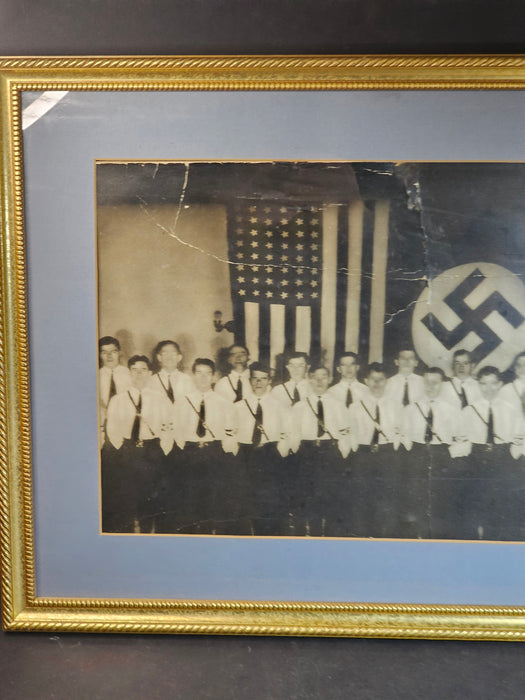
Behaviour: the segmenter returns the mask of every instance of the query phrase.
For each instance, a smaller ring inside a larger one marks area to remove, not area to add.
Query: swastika
[[[462,320],[454,329],[448,330],[431,311],[420,320],[425,326],[448,351],[466,338],[470,332],[475,332],[482,342],[474,351],[476,361],[480,362],[501,344],[502,339],[484,322],[488,315],[494,311],[498,312],[504,319],[516,329],[523,323],[525,317],[498,292],[494,292],[474,309],[466,304],[465,300],[487,277],[477,268],[467,277],[450,293],[443,300],[457,315]]]

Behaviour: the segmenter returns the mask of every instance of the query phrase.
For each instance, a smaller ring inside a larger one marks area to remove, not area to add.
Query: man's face
[[[230,365],[233,369],[239,373],[242,373],[247,367],[249,357],[248,354],[244,348],[240,346],[234,346],[231,350],[228,357]]]
[[[483,398],[491,402],[497,395],[502,386],[502,383],[498,376],[493,374],[489,374],[484,376],[479,379],[479,387]]]
[[[352,381],[356,378],[359,367],[354,357],[342,357],[337,368],[340,374],[342,379]]]
[[[210,390],[212,385],[213,379],[213,371],[211,367],[207,365],[200,365],[200,364],[195,367],[193,374],[194,383],[198,391],[204,393]]]
[[[262,396],[266,393],[269,383],[270,379],[268,373],[261,371],[253,371],[250,376],[250,383],[253,393],[257,396]]]
[[[384,393],[386,385],[386,377],[383,372],[379,372],[373,371],[365,378],[365,382],[373,396],[376,398],[381,398]]]
[[[461,354],[454,358],[453,363],[453,372],[454,376],[463,381],[469,378],[472,373],[473,365],[468,354]]]
[[[399,353],[398,357],[399,358],[395,360],[395,364],[398,368],[401,374],[408,375],[412,373],[417,366],[418,362],[414,351],[408,350],[404,350]]]
[[[119,362],[120,352],[116,346],[112,342],[111,344],[103,345],[100,350],[100,357],[102,364],[102,366],[111,369],[113,369],[118,366]]]
[[[292,380],[297,383],[304,379],[306,375],[308,367],[307,363],[305,358],[291,358],[287,364],[286,367]]]
[[[169,344],[164,346],[157,355],[157,359],[161,368],[162,369],[169,373],[174,372],[182,359],[182,356],[174,345]]]
[[[136,388],[140,390],[144,389],[148,384],[151,373],[146,362],[138,361],[130,367],[130,372],[132,385]]]
[[[516,377],[525,380],[525,357],[520,357],[516,360],[515,364],[514,369]]]
[[[318,395],[324,394],[327,390],[330,382],[330,375],[327,369],[317,369],[316,371],[310,374],[310,381],[313,392]]]
[[[436,399],[439,395],[441,391],[443,380],[442,376],[437,373],[428,373],[423,376],[425,395],[430,399]]]

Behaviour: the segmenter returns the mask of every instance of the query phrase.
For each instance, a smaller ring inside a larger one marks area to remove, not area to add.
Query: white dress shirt
[[[489,404],[488,400],[482,398],[463,410],[461,416],[461,433],[472,444],[487,444],[487,426],[490,406],[493,410],[494,444],[510,443],[516,438],[520,431],[522,422],[522,416],[513,406],[502,399],[500,394]]]
[[[463,409],[460,395],[463,388],[467,402],[469,405],[482,398],[478,383],[473,377],[469,377],[465,381],[461,382],[456,376],[444,382],[441,389],[440,398],[448,402],[456,408]]]
[[[311,385],[308,379],[303,379],[297,383],[292,380],[277,385],[272,388],[271,393],[272,397],[280,403],[284,408],[291,408],[293,405],[293,398],[296,387],[297,388],[300,400],[302,400],[311,393]]]
[[[360,445],[371,445],[376,427],[375,417],[377,408],[379,408],[379,425],[380,430],[377,444],[386,444],[390,443],[397,449],[400,443],[402,413],[398,404],[390,399],[383,397],[377,399],[369,392],[367,396],[352,404],[349,408],[351,441],[353,450],[356,451]]]
[[[289,411],[281,406],[271,395],[266,394],[259,398],[252,393],[250,396],[234,404],[235,434],[237,441],[242,444],[252,444],[253,433],[255,425],[255,416],[259,402],[261,406],[263,415],[263,431],[261,431],[261,439],[259,444],[263,445],[269,442],[276,442],[278,450],[283,457],[289,453],[290,427]]]
[[[114,396],[109,403],[107,413],[106,433],[110,441],[117,449],[122,446],[124,439],[130,439],[132,429],[137,411],[136,407],[140,397],[142,401],[139,440],[146,440],[160,438],[161,447],[166,455],[170,450],[173,444],[173,436],[171,418],[172,405],[169,400],[148,388],[143,389],[140,393],[134,386]]]
[[[230,452],[235,450],[237,441],[233,438],[234,426],[233,409],[232,404],[211,390],[202,394],[194,388],[193,392],[188,394],[176,401],[172,408],[175,437],[178,446],[182,449],[186,442],[209,442],[217,440],[221,442],[225,451]],[[204,400],[205,408],[205,425],[206,431],[203,437],[197,436],[197,429],[199,422],[199,412],[202,399]]]
[[[349,432],[349,419],[348,412],[343,404],[326,393],[320,396],[313,393],[295,405],[292,410],[292,430],[290,442],[291,449],[295,452],[299,448],[301,441],[306,440],[312,441],[333,439],[338,441],[339,449],[343,456],[347,456],[351,447]],[[325,432],[322,437],[318,437],[318,429],[317,410],[319,398],[323,405]]]
[[[413,443],[425,444],[425,436],[428,423],[426,419],[431,407],[433,416],[432,427],[433,434],[430,444],[435,445],[442,444],[451,445],[454,439],[460,432],[460,411],[439,397],[431,400],[425,396],[417,401],[408,405],[403,409],[402,426],[402,441],[407,449],[411,449]]]
[[[242,390],[242,397],[244,398],[252,394],[251,386],[249,381],[250,373],[247,368],[243,373],[240,374],[233,370],[227,375],[221,378],[215,385],[215,392],[227,401],[234,402],[236,398],[236,390],[239,378],[241,380]]]
[[[123,365],[118,365],[113,369],[106,367],[99,367],[99,399],[102,407],[107,408],[109,400],[109,395],[112,375],[114,380],[116,390],[116,394],[128,389],[131,385],[131,379],[129,369]]]
[[[172,388],[175,401],[186,394],[196,390],[192,378],[192,377],[178,370],[169,373],[165,370],[161,370],[152,376],[150,381],[149,388],[162,394],[167,397],[167,391],[170,383]]]
[[[346,406],[347,395],[349,388],[352,394],[352,398],[353,402],[356,402],[370,393],[367,386],[355,380],[351,382],[342,380],[328,389],[327,393],[333,398],[341,402]]]
[[[409,375],[405,375],[398,373],[387,380],[385,392],[385,397],[395,401],[400,405],[403,405],[403,400],[405,388],[405,382],[408,381],[408,388],[409,402],[412,403],[418,400],[424,396],[424,385],[422,377],[413,373]]]
[[[517,379],[512,382],[503,386],[498,395],[500,399],[511,405],[521,412],[523,411],[522,396],[525,403],[525,384],[519,379]]]

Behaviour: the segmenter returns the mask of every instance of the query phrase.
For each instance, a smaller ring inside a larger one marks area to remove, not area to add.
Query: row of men
[[[140,383],[142,392],[159,394],[168,401],[156,401],[158,417],[149,416],[157,428],[143,426],[143,431],[151,437],[162,437],[163,443],[169,442],[170,435],[181,443],[210,437],[197,435],[199,411],[213,412],[212,405],[206,406],[204,394],[214,390],[214,394],[232,404],[240,404],[233,413],[226,408],[218,409],[230,437],[235,432],[240,442],[248,442],[256,420],[255,413],[262,399],[267,405],[268,420],[273,422],[265,428],[275,437],[280,433],[279,443],[287,439],[290,446],[282,445],[283,456],[290,449],[296,451],[301,440],[314,438],[306,423],[319,432],[318,411],[324,412],[323,421],[333,439],[341,440],[341,451],[356,450],[360,444],[370,444],[379,425],[379,442],[404,443],[408,449],[413,442],[425,442],[431,427],[434,433],[433,439],[446,444],[465,438],[474,443],[492,442],[488,424],[489,418],[498,427],[493,429],[495,443],[518,443],[522,433],[522,398],[525,394],[525,353],[518,355],[514,363],[515,381],[503,387],[500,373],[493,367],[481,368],[477,380],[473,377],[473,364],[467,351],[456,351],[453,360],[454,375],[448,382],[441,368],[428,368],[422,376],[415,374],[417,359],[413,350],[402,350],[395,361],[399,369],[399,373],[387,380],[383,367],[376,363],[369,366],[363,384],[357,380],[359,365],[355,353],[347,353],[340,357],[337,366],[341,381],[330,387],[330,374],[325,367],[308,367],[308,357],[302,353],[291,354],[286,366],[291,379],[272,388],[270,369],[256,362],[248,369],[248,351],[241,346],[231,346],[229,353],[231,372],[214,385],[215,367],[211,360],[202,358],[193,365],[191,377],[177,369],[183,357],[175,341],[163,341],[157,348],[155,356],[160,368],[152,375],[149,359],[144,356],[134,356],[126,368],[119,363],[120,348],[116,338],[101,338],[100,396],[101,400],[101,425],[117,448],[130,434],[132,422],[126,414],[133,414],[138,396],[136,390],[137,361],[146,377]],[[109,420],[109,402],[116,394],[124,394],[113,406]],[[456,411],[470,407],[459,419]],[[295,409],[290,413],[281,413],[280,408]],[[119,404],[122,415],[119,422],[117,411]],[[214,422],[208,414],[208,424]],[[374,417],[379,410],[380,420]],[[340,411],[341,404],[348,410]],[[454,448],[452,456],[459,454]]]
[[[490,367],[481,369],[475,381],[468,352],[457,352],[454,358],[455,377],[448,383],[439,367],[427,369],[421,377],[413,373],[418,360],[412,350],[401,350],[397,359],[399,374],[387,381],[383,367],[375,362],[367,368],[364,385],[357,381],[357,357],[346,353],[337,364],[342,381],[330,388],[330,374],[325,367],[308,367],[307,358],[298,352],[288,360],[289,381],[270,389],[270,369],[253,362],[246,375],[247,349],[233,345],[229,355],[232,371],[212,388],[215,366],[205,357],[194,362],[191,379],[177,369],[181,356],[177,344],[166,340],[155,355],[161,370],[152,377],[148,357],[135,355],[129,362],[131,387],[114,393],[107,406],[103,463],[111,464],[112,486],[106,481],[106,502],[115,490],[115,475],[135,493],[128,511],[139,513],[140,529],[174,532],[222,531],[218,523],[234,523],[232,534],[287,534],[293,517],[293,534],[376,536],[522,538],[518,525],[521,502],[511,507],[509,501],[522,481],[523,427],[521,400],[505,402],[499,371]],[[101,397],[105,351],[117,357],[111,382],[118,365],[118,343],[101,339]],[[152,512],[171,513],[162,526],[151,524]],[[107,531],[130,531],[131,525],[111,524],[109,516]],[[114,468],[117,460],[106,453],[121,452],[120,471]],[[118,497],[113,509],[122,512],[125,499]],[[519,375],[511,390],[520,397]],[[159,470],[165,454],[168,466],[161,477]],[[457,457],[461,465],[454,469],[449,456]],[[516,361],[517,375],[525,359],[522,355]],[[228,453],[239,455],[233,462],[224,459]]]

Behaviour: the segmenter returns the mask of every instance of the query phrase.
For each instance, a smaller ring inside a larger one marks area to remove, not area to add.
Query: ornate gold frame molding
[[[256,634],[456,639],[525,640],[525,607],[508,607],[258,602],[242,601],[204,601],[53,599],[36,598],[35,585],[31,460],[31,436],[25,258],[21,118],[20,101],[22,91],[69,90],[518,90],[525,88],[525,56],[206,56],[184,57],[28,57],[0,59],[1,142],[2,146],[2,222],[0,249],[2,279],[0,291],[0,540],[3,626],[7,630],[220,634]]]

